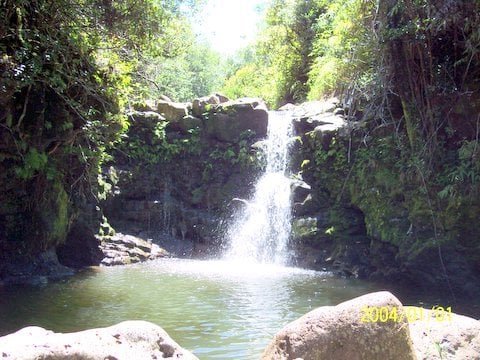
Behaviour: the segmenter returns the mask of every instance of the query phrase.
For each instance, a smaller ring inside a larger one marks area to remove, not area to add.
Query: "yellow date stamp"
[[[369,323],[401,322],[406,321],[410,323],[417,321],[436,321],[438,322],[451,321],[453,316],[451,305],[447,307],[439,306],[434,306],[429,309],[425,309],[421,307],[407,306],[403,307],[403,310],[400,310],[396,307],[389,307],[385,306],[381,307],[373,306],[364,306],[360,308],[361,315],[360,322]]]

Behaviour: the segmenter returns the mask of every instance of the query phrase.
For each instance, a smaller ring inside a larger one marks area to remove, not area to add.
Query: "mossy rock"
[[[317,219],[313,217],[302,217],[293,220],[292,227],[292,235],[294,239],[299,240],[306,240],[311,239],[316,236],[319,232],[317,225]]]
[[[257,138],[262,138],[266,136],[268,124],[268,113],[265,105],[260,99],[239,99],[239,100],[227,102],[216,107],[208,116],[206,123],[206,128],[208,136],[219,141],[233,143],[239,141],[242,133],[250,130],[254,132]]]

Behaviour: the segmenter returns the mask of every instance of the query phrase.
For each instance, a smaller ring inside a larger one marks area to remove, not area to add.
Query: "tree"
[[[123,114],[128,98],[133,92],[132,79],[144,54],[173,57],[182,50],[176,43],[184,32],[173,33],[169,27],[170,20],[180,16],[180,1],[135,0],[81,0],[74,2],[67,0],[1,0],[0,6],[0,185],[0,252],[4,258],[14,254],[34,254],[63,242],[70,226],[86,208],[91,209],[101,188],[97,182],[101,162],[108,156],[107,152],[128,125],[127,118]]]
[[[253,87],[250,83],[236,77],[240,76],[245,79],[248,74],[255,68],[255,74],[248,75],[255,85],[255,78],[266,82],[267,86],[255,86],[254,94],[263,97],[273,106],[278,106],[288,102],[300,102],[306,99],[308,91],[308,78],[314,59],[312,55],[313,46],[316,34],[314,25],[321,14],[326,10],[322,1],[286,1],[275,0],[270,5],[265,16],[266,28],[260,33],[254,48],[254,55],[240,66],[238,72],[231,77],[227,82],[226,92],[243,94]],[[241,88],[233,89],[234,85]],[[243,85],[248,86],[242,89]]]

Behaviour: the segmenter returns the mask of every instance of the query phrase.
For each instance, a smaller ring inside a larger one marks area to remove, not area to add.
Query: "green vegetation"
[[[474,271],[479,271],[480,247],[475,231],[475,221],[480,215],[480,123],[478,115],[480,111],[480,32],[480,3],[476,0],[459,2],[415,0],[281,1],[272,1],[266,15],[266,24],[254,45],[239,56],[235,69],[227,81],[223,91],[230,96],[263,96],[273,108],[289,102],[299,102],[337,96],[353,126],[349,135],[335,137],[326,147],[312,133],[304,138],[302,172],[313,177],[316,189],[323,194],[329,194],[331,205],[329,234],[341,238],[345,219],[339,208],[353,206],[364,214],[367,231],[372,238],[397,247],[399,264],[440,263],[439,278],[452,274],[443,261],[454,252],[461,253]]]
[[[187,18],[178,18],[169,21],[166,36],[171,38],[165,48],[160,54],[156,52],[149,55],[143,55],[138,64],[134,78],[136,84],[140,86],[140,90],[137,94],[137,100],[148,98],[159,98],[161,94],[167,96],[175,101],[190,101],[196,97],[207,95],[220,88],[223,82],[224,68],[220,55],[211,50],[207,44],[197,41],[192,33]]]
[[[0,3],[0,184],[0,253],[8,257],[9,253],[32,254],[63,242],[71,222],[83,216],[93,220],[99,216],[82,214],[88,203],[94,203],[105,198],[108,188],[99,175],[102,163],[111,159],[109,152],[119,141],[129,126],[129,119],[124,113],[129,104],[149,96],[169,95],[177,101],[211,92],[217,82],[218,56],[201,45],[196,43],[182,9],[182,5],[194,6],[194,2],[145,0],[137,1],[111,1],[83,0],[79,2],[37,0],[33,1],[7,0]],[[181,151],[182,141],[165,146],[163,129],[159,127],[155,141],[165,151],[148,156],[168,157]],[[98,224],[91,224],[92,228],[98,228]]]
[[[240,54],[237,69],[227,81],[224,90],[227,96],[261,96],[274,108],[289,102],[299,103],[308,99],[316,99],[346,91],[353,81],[360,84],[372,81],[376,47],[372,45],[375,35],[371,30],[372,12],[375,6],[374,1],[351,0],[347,1],[334,0],[296,1],[274,0],[266,13],[266,27],[259,35],[258,41],[251,49]]]

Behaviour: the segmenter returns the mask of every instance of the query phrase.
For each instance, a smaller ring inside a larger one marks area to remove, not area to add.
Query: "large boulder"
[[[312,360],[343,360],[347,359],[352,360],[412,360],[416,359],[415,351],[411,339],[407,320],[402,305],[398,299],[388,292],[378,292],[365,295],[343,303],[333,307],[329,306],[321,307],[308,313],[299,319],[289,324],[277,333],[262,355],[262,360],[291,360],[295,359]],[[383,311],[383,319],[388,315],[386,321],[372,321],[367,309]]]
[[[160,326],[144,321],[127,321],[110,327],[88,330],[75,333],[57,333],[38,327],[29,327],[22,329],[15,333],[0,338],[0,354],[2,359],[28,360],[35,359],[63,360],[74,359],[78,360],[131,359],[199,359],[192,354],[178,345]]]
[[[438,307],[433,309],[424,309],[416,307],[405,307],[406,311],[410,316],[410,331],[411,335],[417,355],[418,360],[453,360],[458,359],[467,360],[480,359],[480,321],[464,316],[452,313],[446,309]]]
[[[133,107],[133,110],[141,112],[154,112],[156,109],[155,101],[153,100],[148,100],[150,99],[134,103],[132,107]]]
[[[251,98],[244,98],[223,103],[215,107],[208,116],[207,125],[207,132],[209,136],[223,142],[235,142],[239,140],[241,134],[247,131],[253,131],[257,138],[265,137],[267,133],[268,121],[268,113],[266,105],[261,99]]]
[[[157,128],[158,124],[166,121],[165,117],[155,112],[151,111],[147,111],[143,112],[139,111],[131,111],[127,114],[131,124],[128,131],[128,137],[133,138],[139,138],[144,143],[148,145],[152,145],[155,141],[155,129]]]
[[[306,199],[309,194],[311,194],[311,186],[305,182],[301,180],[293,180],[291,183],[291,194],[292,201],[293,203],[302,202]]]
[[[181,133],[186,134],[190,133],[191,130],[200,129],[202,125],[202,120],[191,115],[186,115],[188,116],[185,116],[181,119],[174,121],[169,122],[167,126],[167,131],[177,131]]]
[[[179,121],[189,114],[189,110],[191,107],[191,103],[180,103],[169,101],[162,100],[158,100],[156,104],[156,109],[158,113],[165,117],[166,121],[173,122]]]
[[[130,111],[127,115],[135,126],[140,127],[152,128],[154,126],[159,122],[165,121],[164,117],[158,113],[153,111]]]

